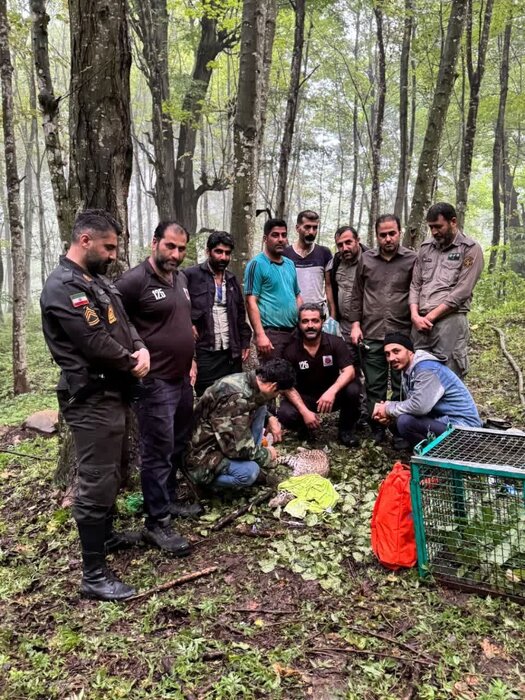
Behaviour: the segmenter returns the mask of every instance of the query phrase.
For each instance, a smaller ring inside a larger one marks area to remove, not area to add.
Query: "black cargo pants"
[[[99,391],[79,402],[67,403],[69,396],[67,392],[58,391],[58,401],[65,420],[72,432],[75,445],[78,470],[78,488],[72,511],[75,521],[80,525],[101,525],[112,513],[122,476],[121,470],[125,449],[126,419],[128,404],[124,401],[120,392],[112,391]]]

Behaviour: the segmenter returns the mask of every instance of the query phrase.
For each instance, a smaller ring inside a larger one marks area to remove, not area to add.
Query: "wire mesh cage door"
[[[411,491],[418,556],[419,574],[424,577],[432,574],[436,579],[461,588],[478,592],[508,595],[521,602],[525,602],[525,436],[506,436],[512,438],[507,446],[504,433],[476,430],[452,429],[412,458],[411,465],[412,474]],[[479,456],[487,460],[487,454],[493,463],[486,464],[477,461]],[[520,447],[524,457],[519,457]]]

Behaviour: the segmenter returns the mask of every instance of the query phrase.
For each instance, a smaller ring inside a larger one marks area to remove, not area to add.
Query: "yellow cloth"
[[[284,510],[295,518],[303,518],[307,512],[320,513],[333,507],[337,501],[339,497],[332,483],[327,479],[317,474],[308,474],[300,476],[291,477],[278,485],[279,490],[291,492],[296,497],[285,506]]]

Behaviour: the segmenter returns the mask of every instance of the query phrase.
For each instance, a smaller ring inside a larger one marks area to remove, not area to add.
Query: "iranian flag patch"
[[[70,295],[70,297],[73,307],[76,308],[88,305],[89,301],[85,293],[79,293]]]

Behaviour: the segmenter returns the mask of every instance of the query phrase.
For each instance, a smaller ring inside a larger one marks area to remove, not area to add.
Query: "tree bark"
[[[436,175],[439,152],[442,135],[455,79],[455,71],[466,15],[466,5],[465,0],[452,0],[446,36],[441,57],[438,76],[433,100],[429,113],[423,145],[419,160],[418,171],[407,228],[404,239],[405,246],[416,247],[424,237],[423,228],[425,212],[429,205],[431,200],[432,183]]]
[[[60,98],[55,97],[50,67],[49,56],[48,33],[47,29],[49,18],[45,10],[45,0],[30,0],[32,19],[32,34],[33,56],[35,66],[38,88],[38,100],[42,114],[46,154],[53,193],[60,238],[65,247],[69,244],[76,208],[75,203],[70,196],[68,181],[66,177],[66,165],[63,153],[59,123],[59,110]]]
[[[304,31],[306,8],[306,0],[290,0],[295,13],[295,20],[294,43],[292,54],[290,81],[280,152],[277,188],[277,197],[276,216],[284,219],[287,215],[287,201],[286,197],[287,189],[289,163],[292,146],[301,80],[301,70],[304,40]]]
[[[400,63],[399,119],[400,137],[400,161],[396,196],[394,210],[395,215],[402,219],[404,214],[409,174],[409,90],[409,72],[411,45],[414,23],[414,0],[405,0],[405,6],[404,27]]]
[[[489,274],[495,271],[501,236],[501,226],[502,220],[501,213],[502,187],[504,179],[503,173],[504,155],[504,145],[505,115],[508,90],[510,44],[512,28],[512,18],[509,18],[506,24],[504,33],[500,69],[500,90],[498,114],[495,130],[495,137],[493,147],[492,172],[493,229],[488,269]]]
[[[369,215],[369,235],[373,232],[376,220],[379,214],[380,194],[380,176],[382,141],[383,141],[383,126],[385,106],[386,90],[386,61],[383,28],[383,13],[379,4],[375,4],[374,9],[374,14],[376,21],[376,33],[378,54],[377,89],[375,115],[373,129],[372,154],[372,180],[371,195]]]
[[[127,201],[132,168],[132,155],[130,101],[130,76],[131,56],[125,0],[69,0],[71,35],[70,144],[73,176],[78,186],[81,208],[99,208],[109,211],[121,223],[123,230],[119,247],[120,266],[129,267]]]
[[[230,230],[236,241],[232,270],[242,280],[243,268],[250,257],[255,232],[257,187],[259,159],[259,146],[264,128],[265,96],[268,87],[263,84],[268,77],[275,26],[276,5],[274,0],[244,0],[243,9],[237,102],[234,123],[234,182]]]
[[[176,212],[174,199],[175,181],[175,161],[173,120],[168,110],[170,102],[170,92],[168,62],[168,14],[166,0],[130,0],[134,12],[131,16],[131,23],[142,43],[142,60],[140,67],[146,78],[152,99],[152,137],[154,153],[155,185],[155,200],[160,220],[176,219]]]
[[[33,196],[34,174],[34,158],[33,156],[36,142],[38,138],[38,128],[36,116],[36,93],[32,66],[30,66],[28,72],[31,115],[29,137],[26,144],[26,155],[24,173],[24,221],[25,243],[25,259],[26,297],[29,309],[31,306],[31,265],[33,254],[33,231],[34,207]]]
[[[477,63],[474,69],[472,42],[473,27],[472,10],[473,0],[467,0],[466,37],[466,56],[467,72],[469,83],[469,104],[464,138],[462,142],[460,165],[460,169],[456,194],[456,206],[459,227],[463,230],[470,182],[480,96],[480,90],[485,70],[486,55],[488,46],[494,0],[486,0],[485,8],[477,50]]]
[[[16,145],[14,122],[12,76],[13,71],[9,47],[9,30],[7,14],[6,0],[0,0],[0,69],[2,93],[2,110],[8,210],[11,235],[11,250],[13,270],[13,311],[12,334],[13,368],[13,388],[15,396],[30,390],[27,369],[26,344],[26,324],[27,306],[24,253],[24,232],[21,218],[19,181],[17,168]]]

